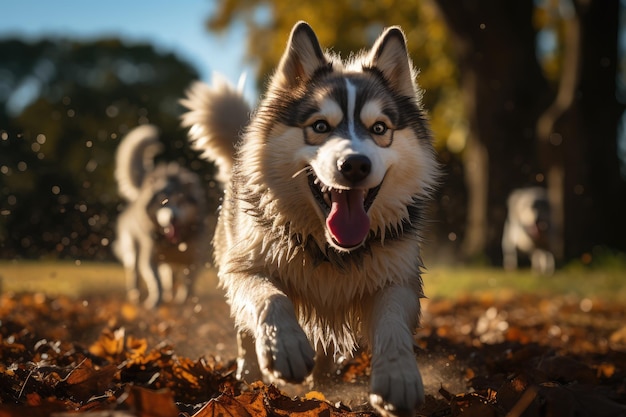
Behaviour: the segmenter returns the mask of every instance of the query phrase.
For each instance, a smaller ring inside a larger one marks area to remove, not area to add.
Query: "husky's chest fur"
[[[347,355],[359,343],[360,323],[368,312],[368,306],[379,289],[390,284],[409,285],[417,296],[422,296],[421,260],[418,242],[424,202],[420,198],[403,207],[407,214],[397,223],[390,222],[381,226],[377,232],[372,231],[367,239],[360,247],[349,252],[339,251],[325,241],[323,227],[315,213],[298,207],[297,201],[306,199],[306,195],[297,193],[303,188],[295,186],[285,202],[267,186],[248,187],[250,179],[241,162],[236,164],[230,187],[226,194],[215,239],[216,262],[219,267],[222,284],[226,289],[230,288],[229,277],[240,273],[268,278],[286,293],[293,302],[301,325],[312,341],[325,347],[331,346]]]
[[[241,210],[239,200],[230,198],[230,204],[226,202],[216,236],[216,241],[231,241],[233,246],[216,247],[222,285],[228,290],[231,286],[229,282],[230,277],[240,273],[257,276],[270,280],[284,291],[293,302],[301,325],[315,345],[320,344],[326,348],[331,345],[346,355],[359,344],[360,322],[368,312],[368,306],[379,289],[390,284],[409,285],[418,297],[422,295],[421,260],[415,234],[418,230],[409,226],[403,231],[388,235],[383,242],[378,234],[353,253],[341,253],[324,243],[320,244],[311,234],[305,237],[292,229],[289,222],[283,225],[276,225],[275,220],[283,214],[268,217],[255,211]]]

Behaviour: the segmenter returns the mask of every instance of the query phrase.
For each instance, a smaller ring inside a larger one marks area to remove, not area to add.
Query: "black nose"
[[[356,183],[362,180],[368,176],[371,171],[371,162],[369,158],[364,155],[356,154],[348,157],[340,164],[339,169],[340,171],[346,179],[354,183]]]

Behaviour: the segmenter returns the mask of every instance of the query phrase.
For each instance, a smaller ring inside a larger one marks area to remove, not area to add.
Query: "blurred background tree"
[[[586,258],[596,245],[622,250],[626,249],[626,182],[620,171],[618,126],[625,106],[617,100],[619,0],[527,0],[511,2],[495,0],[425,0],[417,2],[386,0],[374,2],[346,0],[319,0],[315,2],[291,2],[287,0],[225,0],[207,22],[208,30],[221,31],[236,20],[244,20],[250,29],[248,47],[249,59],[258,65],[258,82],[262,85],[280,57],[288,34],[295,20],[305,19],[314,27],[322,44],[344,54],[370,45],[385,25],[394,24],[402,26],[406,32],[411,55],[420,71],[419,83],[426,90],[425,105],[430,111],[438,148],[447,176],[436,206],[435,240],[438,254],[451,254],[441,249],[452,243],[452,256],[467,260],[486,260],[497,264],[501,262],[500,242],[506,213],[505,199],[513,188],[538,184],[548,187],[558,234],[556,249],[558,259]]]
[[[197,76],[197,72],[171,55],[158,54],[151,45],[127,45],[113,39],[90,42],[77,42],[59,39],[28,43],[18,40],[0,41],[0,125],[0,240],[0,252],[4,258],[22,257],[35,258],[44,255],[74,258],[107,259],[119,201],[113,176],[115,151],[121,137],[137,124],[154,122],[161,128],[166,147],[162,157],[206,169],[188,149],[184,131],[179,126],[179,99],[185,89]]]
[[[626,78],[624,45],[620,44],[623,10],[620,0],[441,0],[399,1],[322,0],[293,2],[286,0],[222,0],[207,21],[207,30],[218,33],[243,21],[248,29],[247,59],[257,70],[254,78],[261,93],[282,52],[294,22],[307,19],[318,34],[321,43],[346,57],[353,51],[369,47],[385,26],[393,24],[404,28],[413,62],[421,70],[418,81],[425,91],[424,102],[430,116],[445,177],[433,208],[434,219],[426,248],[430,262],[456,260],[501,263],[500,241],[506,212],[505,199],[513,188],[537,184],[548,187],[559,237],[555,250],[562,261],[581,258],[587,263],[595,247],[626,251],[626,141],[620,142]],[[112,174],[114,152],[122,135],[137,124],[150,122],[161,126],[167,149],[162,158],[179,160],[206,177],[215,206],[219,198],[212,182],[212,169],[189,150],[177,117],[182,113],[177,101],[191,81],[199,77],[195,69],[171,56],[158,53],[151,45],[128,45],[114,39],[86,42],[54,39],[35,42],[0,40],[0,174],[0,255],[4,258],[54,256],[69,258],[112,259],[107,245],[113,240],[113,225],[119,206]]]

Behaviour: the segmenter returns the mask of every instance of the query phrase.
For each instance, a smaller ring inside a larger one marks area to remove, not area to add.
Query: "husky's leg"
[[[119,222],[117,232],[117,238],[113,245],[113,251],[116,256],[121,262],[124,268],[125,276],[126,291],[128,300],[132,302],[138,302],[140,297],[139,290],[139,274],[138,251],[137,244],[130,233],[127,232],[121,225],[121,221]]]
[[[166,263],[162,263],[158,265],[158,278],[160,279],[162,291],[162,299],[164,302],[168,302],[172,301],[173,297],[174,277],[174,270],[172,266]]]
[[[534,272],[541,275],[548,276],[552,275],[554,273],[555,265],[554,256],[550,252],[543,249],[536,249],[532,252],[531,259],[531,267]]]
[[[266,278],[261,276],[250,276],[243,274],[237,274],[227,277],[227,296],[230,302],[233,315],[240,329],[254,335],[256,352],[259,366],[262,372],[272,379],[279,379],[291,382],[302,382],[311,371],[314,364],[315,352],[296,318],[293,305],[289,298]]]
[[[553,253],[549,251],[544,251],[546,259],[546,267],[545,274],[549,276],[553,274],[554,274],[555,268],[555,259]]]
[[[133,251],[133,253],[128,255],[128,257],[134,259],[127,265],[125,265],[126,282],[127,296],[128,300],[134,303],[138,303],[140,298],[139,283],[140,272],[139,269],[139,255],[137,251]]]
[[[505,270],[511,271],[517,269],[518,265],[517,249],[512,228],[507,220],[504,227],[501,245],[502,249],[503,257],[503,266]]]
[[[138,263],[140,273],[147,287],[148,294],[144,302],[145,308],[155,308],[162,300],[162,288],[157,266],[153,259],[153,246],[151,242],[142,242],[139,249]]]
[[[136,303],[138,302],[140,297],[139,284],[140,271],[139,270],[139,253],[135,242],[129,237],[128,239],[124,238],[124,243],[121,247],[123,248],[123,252],[121,255],[123,258],[123,262],[125,270],[127,297],[129,301]]]
[[[196,265],[188,265],[190,266],[181,269],[178,274],[178,285],[175,292],[174,301],[175,303],[182,304],[188,300],[191,296],[193,292],[193,289],[197,274],[199,273],[199,267]]]
[[[418,323],[420,311],[419,299],[415,292],[405,287],[393,286],[385,289],[373,299],[373,305],[369,319],[369,334],[372,351],[372,364],[370,388],[370,403],[383,415],[413,415],[416,408],[424,402],[424,390],[421,376],[416,361],[413,349],[414,344],[413,333]]]

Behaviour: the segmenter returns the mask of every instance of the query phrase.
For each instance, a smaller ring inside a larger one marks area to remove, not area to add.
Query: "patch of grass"
[[[65,294],[75,297],[94,294],[123,294],[125,290],[125,274],[121,265],[114,262],[91,262],[49,261],[0,261],[0,291],[7,292],[41,292],[51,295]],[[198,276],[195,294],[202,295],[209,293],[214,293],[217,286],[217,279],[213,271],[206,271]]]
[[[124,290],[124,271],[118,264],[112,263],[37,261],[0,261],[0,283],[2,292],[42,292],[52,295],[64,294],[76,296],[101,292],[118,292]]]
[[[439,266],[428,270],[424,277],[426,295],[430,298],[454,298],[464,296],[477,296],[487,294],[510,296],[529,293],[547,296],[574,296],[580,298],[595,298],[618,302],[626,302],[626,269],[610,267],[596,267],[592,268],[577,265],[566,267],[557,271],[553,276],[540,276],[527,269],[523,269],[515,271],[504,271],[500,268],[486,267],[447,267]]]
[[[595,298],[618,302],[626,302],[626,269],[619,263],[612,262],[604,266],[592,267],[574,264],[559,270],[552,276],[546,277],[533,274],[529,269],[507,272],[499,268],[478,266],[464,267],[449,267],[440,265],[429,268],[423,276],[426,296],[431,299],[438,298],[478,297],[487,295],[497,297],[513,297],[518,294],[525,294],[529,293],[546,296],[569,296]],[[33,261],[0,261],[0,291],[25,292],[43,292],[51,295],[62,294],[77,296],[98,293],[123,293],[125,288],[123,268],[116,263]],[[214,292],[218,282],[213,271],[207,271],[199,276],[196,288],[199,295]]]

